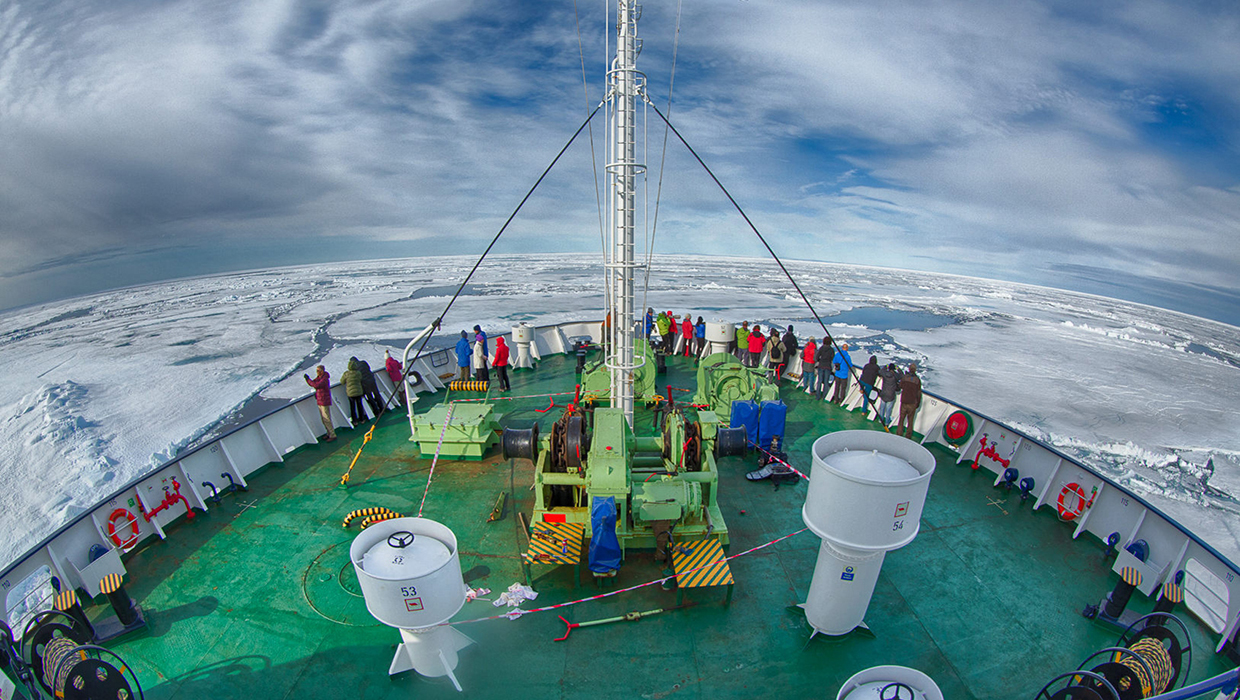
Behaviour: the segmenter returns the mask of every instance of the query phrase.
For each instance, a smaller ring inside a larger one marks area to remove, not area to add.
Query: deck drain
[[[349,549],[351,542],[347,541],[328,546],[317,555],[304,570],[302,578],[303,594],[308,605],[321,616],[339,624],[351,626],[374,626],[379,624],[369,613],[361,594],[361,590],[349,558]]]
[[[351,595],[358,597],[363,597],[363,593],[354,568],[351,562],[346,562],[341,568],[337,577],[341,588]]]

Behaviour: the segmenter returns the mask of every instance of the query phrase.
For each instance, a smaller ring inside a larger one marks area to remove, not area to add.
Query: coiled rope
[[[1146,636],[1130,646],[1131,655],[1116,652],[1112,660],[1130,669],[1137,677],[1141,686],[1141,697],[1150,698],[1163,693],[1175,672],[1170,654],[1160,641]]]
[[[65,663],[75,652],[78,644],[67,638],[63,637],[54,637],[45,645],[43,655],[43,678],[47,685],[56,693],[57,697],[63,697],[64,690],[69,674],[76,663]],[[77,652],[84,660],[85,656],[82,652]]]

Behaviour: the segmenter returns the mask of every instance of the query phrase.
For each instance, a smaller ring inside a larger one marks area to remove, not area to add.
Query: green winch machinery
[[[725,424],[729,423],[732,402],[737,400],[772,401],[780,399],[778,388],[766,378],[765,369],[744,367],[731,353],[719,352],[707,356],[700,361],[697,373],[697,391],[692,399],[694,404],[708,406]]]
[[[633,371],[633,383],[634,395],[645,401],[650,401],[656,394],[655,380],[656,370],[656,354],[646,339],[635,339],[634,344],[634,353],[639,358],[637,367]],[[610,398],[611,369],[607,367],[605,359],[600,358],[586,363],[581,372],[581,385],[582,397],[587,401],[597,401]]]
[[[580,523],[590,528],[590,504],[593,498],[613,496],[617,506],[617,536],[622,549],[655,547],[655,522],[674,522],[677,539],[699,539],[713,535],[727,545],[729,532],[718,504],[718,474],[714,452],[719,425],[716,413],[700,410],[694,421],[677,407],[665,412],[659,433],[651,436],[635,436],[622,411],[616,408],[586,409],[571,405],[554,425],[550,435],[538,440],[536,430],[505,430],[505,454],[529,457],[535,461],[533,521]]]

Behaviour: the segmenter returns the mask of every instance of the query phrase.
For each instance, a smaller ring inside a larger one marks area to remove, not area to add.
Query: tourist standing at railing
[[[768,377],[777,383],[781,380],[786,358],[784,344],[778,332],[775,328],[771,328],[769,338],[767,343],[768,359]]]
[[[815,341],[811,335],[802,351],[802,361],[800,386],[808,393],[814,394],[817,380],[817,374],[815,365],[816,361],[817,346]]]
[[[356,357],[351,357],[347,365],[347,369],[342,375],[342,381],[345,385],[346,391],[350,404],[350,417],[353,425],[355,426],[369,419],[363,404],[363,398],[365,391],[363,386],[361,373],[358,368],[358,362]]]
[[[702,316],[698,316],[697,321],[694,327],[694,337],[695,341],[694,352],[695,356],[700,357],[706,345],[705,328],[705,323]]]
[[[736,328],[736,336],[735,353],[738,359],[740,359],[743,365],[747,364],[746,360],[748,356],[748,344],[749,334],[748,321],[744,321]]]
[[[487,361],[487,359],[490,355],[490,352],[487,334],[483,331],[479,325],[476,325],[472,328],[475,332],[475,337],[474,339],[476,343],[480,342],[482,346],[483,358],[484,365]]]
[[[400,362],[391,356],[390,351],[385,350],[385,369],[394,386],[394,390],[393,394],[399,405],[405,402],[406,387],[403,379],[402,366]]]
[[[359,358],[357,361],[357,367],[361,377],[364,395],[364,397],[372,412],[376,418],[384,411],[384,403],[378,391],[377,383],[368,362]]]
[[[484,330],[477,324],[473,328],[475,335],[475,342],[481,342],[483,347],[483,352],[489,356],[489,348],[488,337]]]
[[[687,311],[681,324],[681,334],[684,345],[683,355],[687,357],[692,355],[694,343],[694,325],[692,319],[691,314]]]
[[[323,365],[317,365],[315,378],[311,379],[308,374],[303,374],[306,383],[315,390],[316,403],[319,409],[322,422],[326,430],[326,442],[334,441],[336,436],[330,415],[331,400],[330,389],[330,376]]]
[[[859,379],[860,388],[863,399],[862,409],[863,413],[868,413],[868,404],[870,400],[870,395],[876,385],[879,374],[879,367],[876,356],[871,355],[866,365],[862,368]]]
[[[486,352],[483,340],[476,340],[473,346],[472,355],[472,365],[474,373],[474,379],[485,382],[489,381],[489,372]]]
[[[878,375],[881,382],[878,397],[880,402],[878,411],[879,417],[885,426],[890,426],[892,412],[902,376],[894,363],[890,363],[878,371]]]
[[[831,401],[837,404],[842,404],[848,394],[850,373],[853,366],[851,360],[848,343],[843,343],[835,359],[835,388]]]
[[[748,366],[752,368],[758,368],[760,364],[762,354],[766,339],[762,334],[760,326],[756,324],[751,329],[748,341],[748,360],[749,358]]]
[[[510,387],[507,373],[509,358],[509,350],[503,337],[499,336],[496,340],[496,351],[492,361],[492,365],[496,371],[501,391],[509,391]]]
[[[799,351],[799,344],[793,330],[793,326],[789,324],[782,338],[786,359],[789,364]]]
[[[472,355],[472,349],[467,336],[467,332],[463,330],[460,333],[460,337],[455,346],[455,350],[459,371],[459,380],[464,381],[470,379],[470,370]]]
[[[817,395],[820,400],[825,398],[830,390],[834,379],[834,369],[835,349],[830,337],[826,335],[818,348],[815,359],[817,370]]]
[[[654,327],[654,319],[653,308],[649,307],[646,313],[644,321],[644,337],[648,340]]]
[[[659,343],[665,353],[668,351],[669,344],[668,343],[672,321],[670,317],[670,312],[661,312],[656,319],[656,326],[659,336]]]
[[[913,425],[915,416],[920,404],[922,396],[921,380],[917,375],[917,365],[915,362],[910,364],[909,368],[900,381],[901,393],[901,403],[897,433],[909,438],[913,436]]]

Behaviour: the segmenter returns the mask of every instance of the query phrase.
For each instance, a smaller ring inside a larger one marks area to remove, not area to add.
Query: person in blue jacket
[[[849,347],[848,343],[843,343],[835,358],[835,385],[834,392],[831,402],[838,404],[842,404],[848,392],[850,374],[852,367],[851,358],[848,351]]]
[[[480,325],[476,325],[472,328],[475,332],[475,342],[481,342],[483,346],[483,352],[488,358],[490,354],[489,351],[488,337],[486,333],[481,329]]]
[[[459,371],[459,380],[468,380],[470,376],[470,367],[472,355],[472,349],[467,336],[467,332],[463,330],[460,333],[460,338],[457,342],[455,348]]]
[[[703,317],[699,316],[694,327],[695,347],[695,355],[700,356],[706,344],[705,333],[705,324]]]
[[[648,340],[654,327],[654,318],[653,309],[651,306],[647,311],[645,316],[644,325],[645,336]]]

